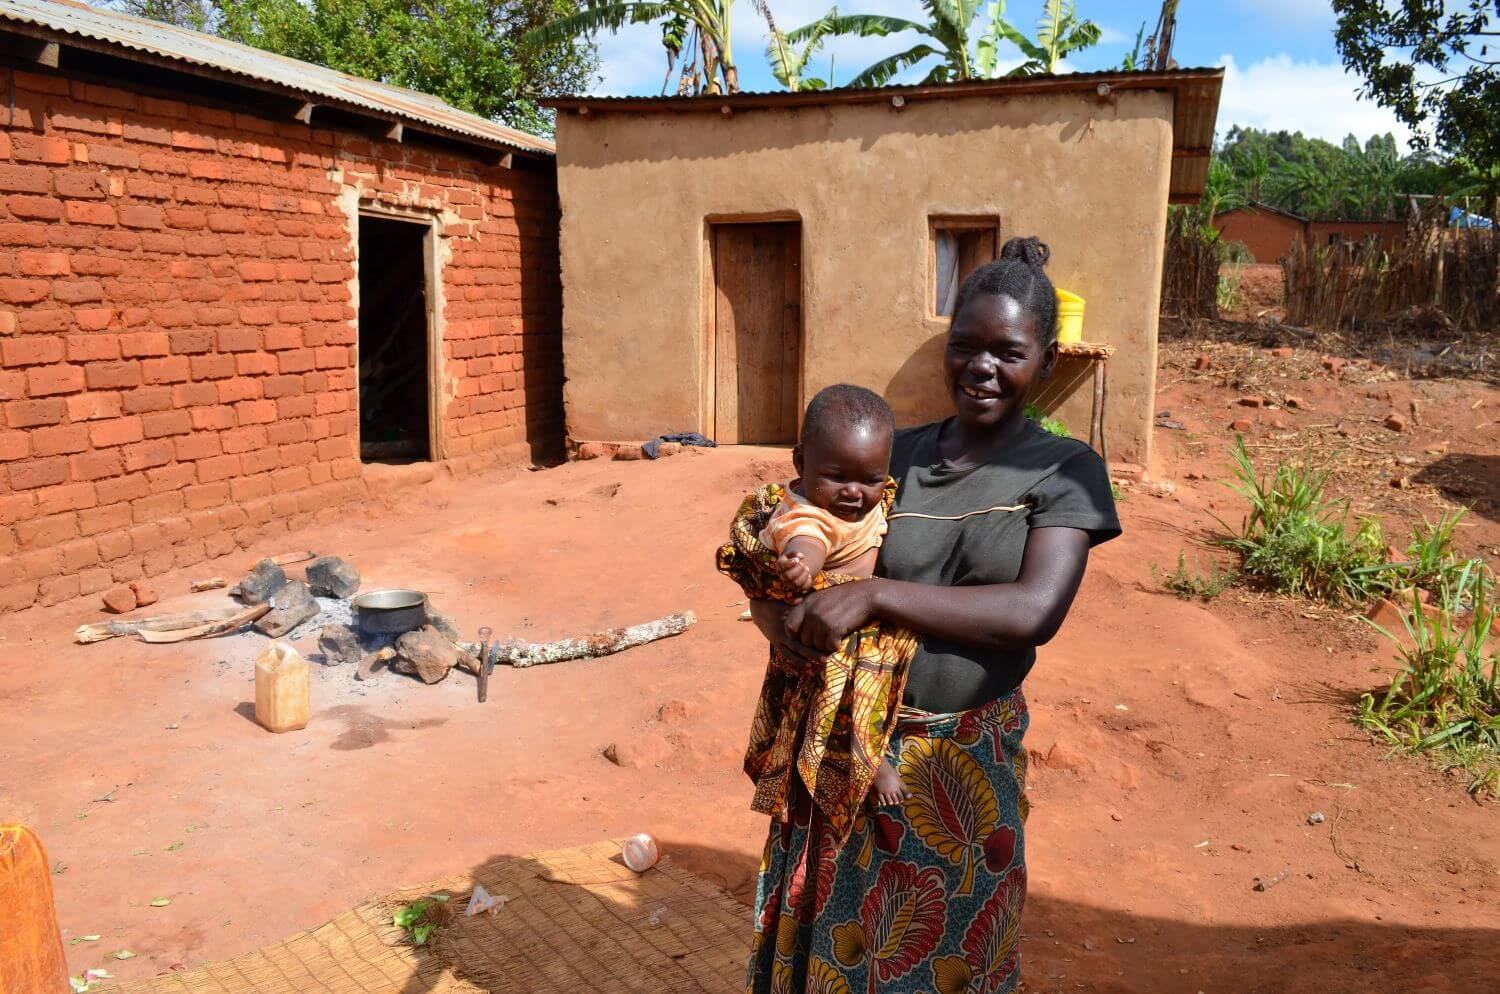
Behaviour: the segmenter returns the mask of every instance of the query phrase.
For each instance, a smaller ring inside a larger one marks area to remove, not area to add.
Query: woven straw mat
[[[564,994],[641,992],[645,994],[726,994],[743,990],[751,926],[749,911],[709,883],[670,863],[637,875],[621,863],[619,841],[530,856],[497,859],[473,871],[366,903],[319,927],[235,959],[111,988],[111,994],[449,994]],[[427,947],[412,947],[391,919],[392,909],[426,894],[448,894],[450,918]],[[510,901],[490,912],[467,918],[462,912],[475,882]]]

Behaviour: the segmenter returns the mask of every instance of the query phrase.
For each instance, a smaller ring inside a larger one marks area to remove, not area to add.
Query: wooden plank
[[[714,243],[715,321],[714,325],[715,441],[724,444],[737,444],[740,440],[738,414],[737,358],[734,318],[734,303],[726,286],[725,273],[738,267],[734,257],[737,243],[728,227],[715,227]]]
[[[800,225],[781,225],[783,237],[783,284],[781,366],[781,392],[777,435],[790,443],[798,438],[799,422],[801,411],[801,355],[802,349]]]

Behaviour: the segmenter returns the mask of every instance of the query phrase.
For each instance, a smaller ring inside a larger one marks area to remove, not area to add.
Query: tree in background
[[[782,86],[792,91],[816,91],[832,87],[832,58],[830,57],[829,79],[806,76],[810,61],[818,54],[831,32],[824,20],[815,23],[814,30],[800,38],[801,49],[778,29],[768,7],[762,5],[769,32],[765,55],[773,75]],[[830,11],[830,16],[837,16],[837,7]]]
[[[988,5],[989,26],[981,33],[975,34],[978,5],[961,0],[920,0],[928,18],[925,23],[881,14],[839,14],[836,9],[814,22],[786,34],[792,42],[802,42],[815,36],[842,35],[877,38],[909,31],[926,39],[906,50],[885,57],[859,73],[849,83],[853,86],[884,86],[901,72],[933,57],[940,59],[922,81],[932,83],[1010,75],[1032,75],[1055,72],[1066,55],[1098,43],[1101,29],[1091,21],[1077,21],[1072,0],[1047,0],[1035,40],[1028,38],[1005,19],[1005,0],[992,0]],[[999,67],[999,44],[1002,39],[1013,43],[1024,57],[1021,64],[1001,74]]]
[[[731,41],[732,17],[734,0],[581,0],[581,8],[546,21],[533,29],[523,39],[527,44],[544,47],[568,44],[578,38],[592,38],[601,31],[614,32],[629,24],[663,24],[663,43],[668,56],[668,79],[681,52],[688,52],[688,61],[683,64],[683,82],[678,92],[734,93],[739,91],[738,72],[733,60]]]
[[[1492,0],[1405,0],[1399,4],[1381,0],[1332,0],[1338,21],[1335,38],[1345,66],[1365,78],[1364,95],[1393,110],[1401,120],[1415,131],[1414,144],[1424,148],[1431,137],[1436,146],[1464,164],[1467,171],[1480,176],[1500,166],[1500,56],[1488,50],[1500,34],[1500,6]],[[1496,190],[1486,196],[1486,214],[1495,217]]]
[[[537,105],[543,97],[585,89],[597,75],[598,60],[591,45],[573,39],[530,46],[520,40],[539,25],[576,10],[576,0],[433,0],[120,0],[114,5],[128,12],[190,28],[353,75],[428,93],[462,109],[534,133],[549,134],[552,116]]]

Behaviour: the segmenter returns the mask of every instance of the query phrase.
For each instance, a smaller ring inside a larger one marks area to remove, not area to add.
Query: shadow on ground
[[[1422,993],[1488,989],[1493,980],[1493,953],[1500,931],[1478,928],[1421,927],[1370,920],[1287,921],[1246,908],[1245,916],[1266,917],[1264,925],[1216,925],[1193,920],[1190,908],[1179,919],[1137,914],[1122,908],[1086,904],[1035,893],[1028,899],[1023,924],[1023,990],[1156,994],[1206,992],[1249,994],[1320,994],[1377,990]],[[516,917],[529,923],[506,936],[504,962],[491,958],[467,980],[483,989],[511,994],[587,991],[603,994],[658,994],[661,990],[735,993],[743,989],[742,963],[752,927],[749,907],[733,905],[736,920],[690,921],[670,903],[626,897],[628,888],[618,889],[616,898],[560,880],[554,867],[517,859],[511,865],[535,881],[521,885],[508,908],[522,912],[522,902],[551,897],[551,911],[529,910]],[[673,866],[739,889],[756,874],[753,860],[739,853],[666,843]],[[400,994],[425,994],[456,989],[446,970],[439,976],[415,976]],[[606,924],[595,934],[577,933],[568,915]],[[644,944],[663,950],[653,966],[637,966]],[[694,941],[711,942],[716,948],[700,957],[693,949]],[[1112,903],[1107,881],[1100,881],[1099,904]],[[931,979],[916,974],[916,990],[934,990]],[[1284,886],[1329,886],[1291,878]],[[1246,904],[1269,899],[1246,891]]]

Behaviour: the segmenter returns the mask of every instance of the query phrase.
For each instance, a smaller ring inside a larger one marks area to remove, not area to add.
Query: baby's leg
[[[910,791],[905,788],[897,771],[888,759],[882,759],[872,785],[870,797],[873,806],[890,806],[900,804],[911,797]]]

